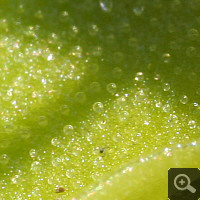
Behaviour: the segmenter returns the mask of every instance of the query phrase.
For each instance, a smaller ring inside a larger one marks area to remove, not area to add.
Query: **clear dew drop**
[[[122,141],[122,137],[120,133],[118,133],[114,135],[113,134],[112,138],[114,142],[121,142]]]
[[[73,25],[72,27],[71,25],[72,34],[74,35],[71,35],[72,37],[79,33],[79,31],[78,27]],[[74,55],[78,57],[80,57],[76,55],[76,54]],[[72,53],[72,55],[73,55],[73,54]]]
[[[170,61],[171,55],[168,53],[164,53],[162,56],[164,64],[165,63],[169,63]]]
[[[197,40],[199,37],[199,33],[197,29],[192,28],[192,30],[191,28],[188,32],[188,35],[189,39],[193,40]]]
[[[80,58],[82,57],[82,47],[77,45],[78,46],[76,46],[72,48],[70,53],[69,54],[75,57]]]
[[[80,152],[80,148],[76,148],[74,149],[73,150],[72,155],[76,157],[78,157],[79,156],[81,151]]]
[[[47,126],[48,124],[48,120],[46,116],[40,116],[38,120],[38,124],[43,127]]]
[[[4,148],[6,148],[10,145],[10,141],[7,139],[2,139],[0,143],[0,148],[6,149]]]
[[[117,67],[113,69],[112,72],[113,77],[117,78],[117,79],[121,78],[122,74],[123,73],[121,68]]]
[[[136,135],[136,137],[141,137],[142,135],[142,133],[138,132]]]
[[[128,44],[129,46],[133,48],[136,48],[138,44],[138,42],[137,38],[133,37],[131,37],[130,39],[129,37]]]
[[[101,86],[99,82],[92,82],[89,87],[90,92],[93,93],[99,93],[101,90]]]
[[[31,134],[31,130],[27,128],[28,129],[20,130],[19,131],[20,137],[24,139],[26,139],[30,138]]]
[[[195,47],[191,46],[192,47],[188,47],[186,50],[186,54],[188,57],[192,57],[196,55],[197,52]]]
[[[70,111],[70,109],[68,105],[65,105],[61,106],[60,110],[61,108],[61,113],[64,115],[68,115]]]
[[[96,35],[98,33],[99,29],[97,25],[96,24],[92,24],[89,28],[89,34],[92,36]]]
[[[62,11],[59,15],[58,20],[59,18],[60,22],[65,23],[68,21],[69,17],[69,13],[66,11]]]
[[[160,108],[162,105],[162,103],[160,102],[158,102],[154,105],[158,108]]]
[[[6,131],[6,133],[12,133],[15,129],[15,127],[14,126],[10,124],[11,125],[5,125],[4,127]]]
[[[79,103],[84,103],[86,100],[86,94],[83,92],[77,92],[75,95],[75,101]]]
[[[99,2],[101,9],[105,12],[111,12],[113,7],[113,3],[112,0],[99,0]]]
[[[54,177],[51,177],[47,179],[47,183],[50,185],[52,185],[54,182]]]
[[[188,97],[185,95],[180,98],[180,102],[183,104],[186,104],[188,101]]]
[[[129,112],[125,111],[119,113],[119,117],[120,121],[124,121],[128,119],[129,117]]]
[[[91,51],[92,55],[98,57],[102,55],[102,47],[100,46],[95,46],[92,51],[92,53]]]
[[[69,15],[70,14],[66,11],[63,11],[62,14],[63,17],[68,17]]]
[[[41,170],[41,163],[37,161],[34,161],[31,165],[31,169],[30,167],[31,171],[35,171],[36,172]]]
[[[39,10],[35,12],[34,17],[40,20],[43,19],[43,14],[41,10]]]
[[[126,98],[124,97],[120,97],[116,99],[116,104],[121,107],[122,105],[123,107],[126,103]],[[117,95],[117,94],[116,93],[116,95]]]
[[[104,107],[102,102],[95,102],[93,105],[93,111],[97,113],[100,113],[104,111]]]
[[[117,89],[117,87],[115,83],[109,83],[106,88],[109,93],[111,94],[115,94]]]
[[[163,111],[167,113],[170,112],[171,109],[169,104],[165,104],[163,107]]]
[[[18,182],[16,177],[12,177],[14,178],[11,178],[11,180],[13,184],[17,184],[17,182]]]
[[[23,13],[25,12],[24,5],[22,4],[20,4],[17,9],[17,12],[22,14]]]
[[[72,135],[74,132],[74,127],[71,125],[66,125],[65,127],[64,125],[63,132],[65,135]]]
[[[133,9],[133,13],[137,16],[141,16],[143,14],[144,10],[144,6],[137,6],[139,7],[134,7]]]
[[[190,129],[192,129],[196,128],[196,122],[194,120],[190,120],[188,123]]]
[[[129,23],[125,22],[121,24],[121,28],[120,29],[123,34],[127,34],[130,33],[131,30],[130,25]]]
[[[138,101],[143,101],[145,98],[145,94],[143,90],[141,89],[135,93],[135,99]]]
[[[98,123],[98,127],[101,129],[105,129],[106,127],[106,121],[102,120],[104,121],[99,121]]]
[[[52,166],[54,167],[58,167],[60,164],[60,160],[57,156],[56,158],[53,158],[51,162]]]
[[[137,72],[135,77],[134,80],[137,81],[143,81],[144,79],[144,77],[143,72]]]
[[[160,74],[155,74],[154,79],[155,80],[157,81],[160,80]]]
[[[41,189],[38,187],[34,187],[32,190],[32,192],[33,196],[37,198],[37,197],[41,196]]]
[[[71,179],[71,175],[72,176],[70,171],[67,171],[66,174],[65,174],[68,179]]]
[[[170,49],[174,50],[178,49],[178,47],[177,42],[173,41],[172,40],[169,44]]]
[[[53,146],[57,146],[61,143],[60,142],[58,138],[52,138],[51,143]]]
[[[6,19],[1,19],[0,22],[0,27],[2,31],[7,31],[8,29],[8,23]]]
[[[35,158],[37,154],[36,150],[34,149],[30,149],[29,154],[31,158]]]
[[[169,83],[164,83],[163,86],[162,86],[164,91],[169,91],[170,90],[170,86]]]
[[[200,96],[200,89],[199,87],[196,91],[196,94]]]
[[[49,61],[53,60],[53,54],[49,54],[47,57],[47,61]]]
[[[0,165],[6,165],[9,161],[9,156],[8,158],[7,154],[4,154],[0,155]]]

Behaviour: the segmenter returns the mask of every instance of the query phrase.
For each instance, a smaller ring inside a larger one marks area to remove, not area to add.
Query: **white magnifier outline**
[[[187,189],[188,190],[192,193],[195,193],[196,191],[196,189],[192,186],[190,184],[191,182],[189,177],[185,174],[180,174],[176,176],[174,180],[174,185],[178,190],[182,190],[182,191]],[[182,177],[186,178],[187,182],[187,185],[185,187],[181,187],[177,185],[177,179],[179,178]]]

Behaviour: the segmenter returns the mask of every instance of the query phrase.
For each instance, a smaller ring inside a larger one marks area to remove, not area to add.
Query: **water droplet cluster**
[[[180,1],[175,0],[167,2],[165,7],[161,0],[153,2],[115,2],[111,0],[85,1],[70,3],[66,0],[50,1],[44,0],[43,4],[37,0],[33,6],[29,3],[14,2],[9,7],[6,2],[0,20],[0,54],[0,131],[0,200],[9,197],[13,199],[67,199],[71,198],[107,173],[131,160],[140,159],[141,163],[145,163],[143,156],[150,155],[165,148],[166,155],[170,155],[170,149],[174,146],[193,141],[198,139],[200,127],[199,122],[200,113],[199,98],[200,94],[199,75],[199,17],[193,15],[198,3],[193,1],[184,4]],[[168,16],[169,7],[174,20],[166,20]],[[94,12],[96,18],[89,20],[88,16],[94,16]],[[63,187],[63,192],[54,192]],[[194,20],[191,25],[190,20],[191,16]],[[186,14],[185,9],[189,10]]]

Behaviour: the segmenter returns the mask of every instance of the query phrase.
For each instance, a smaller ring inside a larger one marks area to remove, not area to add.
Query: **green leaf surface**
[[[58,0],[46,1],[33,0],[9,1],[0,0],[1,7],[0,14],[0,116],[0,199],[37,199],[93,199],[97,200],[110,199],[116,200],[147,199],[167,199],[167,170],[171,167],[198,167],[199,137],[200,128],[199,121],[200,113],[199,98],[200,94],[199,83],[200,70],[199,66],[200,58],[198,53],[200,45],[199,26],[200,21],[199,14],[200,3],[195,0],[185,2],[177,0],[165,1],[158,0],[148,1],[117,1],[106,0],[94,1],[90,0],[80,1]],[[158,186],[160,190],[156,193]]]

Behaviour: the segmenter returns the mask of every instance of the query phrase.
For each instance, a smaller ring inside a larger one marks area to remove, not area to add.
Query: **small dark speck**
[[[104,152],[105,148],[101,148],[99,152],[102,153]]]
[[[65,192],[65,188],[61,187],[58,187],[55,192],[58,193],[60,193]]]

